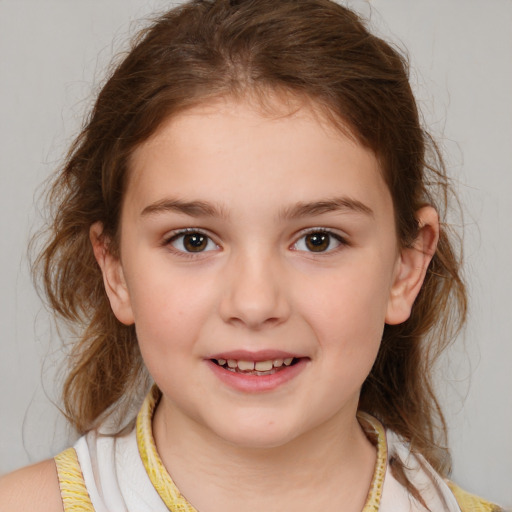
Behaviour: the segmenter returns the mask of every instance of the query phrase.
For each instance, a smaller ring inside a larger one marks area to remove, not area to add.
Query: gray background
[[[471,295],[470,319],[464,335],[446,357],[439,371],[439,386],[450,427],[450,439],[454,457],[454,479],[469,490],[512,507],[512,289],[512,4],[511,0],[355,0],[347,3],[369,17],[375,30],[409,50],[412,67],[412,81],[426,121],[440,141],[464,207],[466,271]],[[0,230],[1,234],[0,311],[0,473],[54,454],[70,442],[64,422],[51,402],[58,394],[61,343],[30,282],[26,252],[28,238],[41,222],[41,214],[34,202],[43,180],[57,167],[95,94],[112,55],[124,49],[126,39],[141,25],[132,21],[172,4],[159,0],[0,0]]]

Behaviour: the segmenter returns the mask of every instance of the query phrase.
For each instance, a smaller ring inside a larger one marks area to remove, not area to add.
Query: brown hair
[[[62,170],[55,179],[49,197],[55,215],[46,246],[36,262],[51,306],[61,318],[78,327],[78,339],[72,347],[70,371],[64,386],[64,405],[69,420],[81,433],[90,430],[111,411],[132,400],[145,375],[133,326],[124,326],[113,317],[89,240],[90,225],[101,220],[112,250],[116,252],[119,217],[130,157],[135,148],[149,137],[169,115],[214,97],[284,91],[313,101],[377,155],[394,202],[398,240],[403,247],[412,244],[419,230],[414,214],[422,205],[432,204],[444,215],[450,186],[438,150],[420,124],[417,107],[408,80],[407,60],[388,44],[368,32],[361,20],[352,12],[328,0],[195,0],[163,14],[136,38],[133,47],[106,82],[83,129],[72,146]],[[360,408],[374,415],[406,439],[440,471],[447,470],[447,450],[441,447],[447,430],[431,380],[433,362],[458,331],[466,314],[465,289],[460,277],[460,262],[448,237],[447,226],[442,223],[440,241],[410,318],[401,325],[386,326],[377,360],[361,391]]]

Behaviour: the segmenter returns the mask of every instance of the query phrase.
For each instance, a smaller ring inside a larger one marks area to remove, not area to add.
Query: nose
[[[290,304],[287,296],[286,275],[276,258],[267,257],[254,253],[251,255],[239,256],[229,263],[229,268],[223,276],[223,292],[220,304],[220,315],[225,322],[235,325],[242,325],[253,330],[259,330],[271,326],[276,326],[286,321],[290,313]]]

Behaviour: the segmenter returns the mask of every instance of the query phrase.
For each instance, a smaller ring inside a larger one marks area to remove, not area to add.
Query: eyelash
[[[184,257],[194,258],[211,251],[219,247],[209,235],[201,229],[195,228],[187,228],[174,232],[163,240],[162,245],[168,247],[177,254]],[[338,234],[326,228],[310,228],[300,233],[301,234],[292,245],[290,249],[316,255],[324,255],[336,252],[345,246],[349,245],[345,238]],[[185,248],[181,249],[173,245],[182,238],[182,245],[187,235],[197,235],[206,238],[206,249],[211,243],[216,247],[213,249],[194,251],[190,251]],[[328,241],[328,245],[326,249],[317,251],[297,248],[300,242],[312,235],[325,235],[329,237]],[[332,244],[333,240],[338,244],[335,248],[329,248]]]

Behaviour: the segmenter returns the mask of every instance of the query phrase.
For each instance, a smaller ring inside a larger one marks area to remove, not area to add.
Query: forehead
[[[187,134],[188,142],[193,143],[191,135],[198,132],[196,123],[200,122],[206,128],[200,132],[208,137],[203,138],[201,146],[205,149],[210,139],[206,124],[213,124],[223,116],[225,120],[238,118],[242,124],[246,123],[246,128],[254,127],[254,121],[267,122],[269,127],[272,120],[276,126],[281,121],[284,125],[290,119],[298,130],[305,120],[313,123],[331,137],[344,136],[358,144],[358,136],[328,108],[305,95],[286,89],[279,90],[263,86],[258,89],[252,89],[237,94],[231,93],[218,95],[211,98],[203,98],[166,118],[148,139],[139,144],[132,153],[129,162],[129,169],[133,174],[140,160],[151,151],[160,149],[162,144],[180,143],[179,132]],[[224,140],[216,149],[227,148],[228,141]],[[170,136],[172,131],[174,136]],[[284,142],[280,136],[280,141]]]
[[[180,195],[189,200],[197,197],[234,204],[241,203],[245,194],[255,197],[273,198],[282,205],[287,202],[308,201],[314,196],[325,197],[334,193],[355,195],[375,203],[390,199],[377,160],[372,152],[358,143],[348,130],[341,130],[310,102],[297,99],[272,97],[265,105],[248,100],[221,99],[191,108],[167,119],[152,136],[135,150],[131,159],[129,180],[126,200],[142,203],[155,200],[163,194]]]

